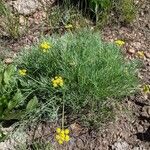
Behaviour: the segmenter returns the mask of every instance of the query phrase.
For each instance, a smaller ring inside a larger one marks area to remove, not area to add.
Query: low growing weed
[[[16,62],[17,68],[26,70],[25,76],[19,76],[19,89],[24,92],[29,96],[25,99],[30,99],[36,96],[41,107],[42,114],[38,113],[41,118],[49,115],[50,118],[56,119],[62,110],[62,105],[64,102],[65,108],[65,113],[69,114],[76,113],[80,113],[84,110],[89,111],[94,109],[96,113],[100,107],[100,106],[96,108],[96,103],[101,103],[106,102],[107,98],[119,98],[123,96],[127,95],[133,92],[137,86],[136,67],[136,63],[127,61],[124,60],[123,56],[119,47],[114,44],[110,44],[102,42],[100,38],[98,33],[94,33],[91,31],[84,30],[79,32],[73,33],[68,33],[60,37],[56,36],[50,37],[46,39],[42,39],[40,45],[35,45],[28,51],[22,52],[21,55]],[[48,107],[43,107],[48,103],[52,104]],[[45,45],[43,48],[43,43]]]
[[[2,30],[0,32],[6,32],[7,35],[15,39],[19,37],[20,36],[19,25],[19,15],[17,14],[12,13],[9,7],[7,6],[6,5],[4,1],[2,0],[0,2],[0,13],[1,21],[0,26]],[[3,33],[2,34],[3,36]]]
[[[75,116],[80,116],[81,120],[84,120],[93,126],[97,123],[103,122],[111,114],[112,110],[107,104],[107,98],[111,99],[112,103],[117,99],[134,92],[137,86],[136,67],[137,63],[125,60],[124,59],[120,47],[115,44],[102,42],[98,33],[85,29],[73,33],[69,32],[60,37],[57,35],[47,38],[42,38],[40,43],[31,47],[30,50],[21,52],[14,64],[7,66],[8,67],[1,65],[0,82],[0,89],[1,109],[2,113],[1,120],[6,120],[5,113],[8,114],[10,120],[14,118],[15,114],[21,112],[18,119],[28,119],[28,122],[34,122],[40,120],[47,120],[54,121],[62,116],[62,124],[61,128],[64,129],[65,125],[65,115],[74,117]],[[88,115],[88,119],[84,119]]]
[[[120,3],[120,7],[118,6],[121,12],[122,20],[128,23],[132,22],[133,20],[134,18],[135,20],[136,14],[136,9],[134,3],[134,1],[132,0],[122,0]]]

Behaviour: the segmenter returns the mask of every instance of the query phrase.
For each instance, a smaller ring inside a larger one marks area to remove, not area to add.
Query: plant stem
[[[65,105],[64,98],[65,92],[63,92],[63,104],[62,117],[62,129],[64,129],[64,111]]]
[[[34,81],[39,84],[43,84],[43,83],[36,80],[28,75],[26,76],[28,77]]]

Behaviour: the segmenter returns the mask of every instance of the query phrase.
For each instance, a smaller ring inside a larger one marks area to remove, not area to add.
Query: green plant
[[[9,7],[7,6],[6,5],[4,1],[2,0],[0,2],[0,13],[1,21],[0,26],[2,30],[1,31],[3,36],[3,32],[5,31],[8,36],[9,36],[16,39],[17,38],[20,36],[19,25],[19,15],[17,14],[12,13]]]
[[[92,12],[93,10],[96,16],[96,23],[98,23],[98,21],[103,20],[104,20],[103,16],[104,17],[105,16],[105,20],[107,20],[107,16],[109,15],[111,8],[111,4],[112,4],[111,0],[89,0],[90,5]],[[100,18],[102,19],[99,19]]]
[[[33,141],[32,144],[28,145],[29,144],[20,144],[15,147],[16,150],[53,150],[53,148],[52,144],[49,143],[51,142],[48,142],[40,140],[38,141]]]
[[[92,31],[85,30],[74,33],[68,33],[61,37],[56,36],[46,39],[42,39],[41,42],[43,41],[48,43],[53,46],[44,52],[39,46],[34,46],[28,51],[22,52],[20,56],[16,62],[17,68],[23,68],[27,70],[27,75],[20,80],[20,88],[26,89],[26,92],[30,91],[30,97],[36,96],[39,101],[41,108],[35,110],[32,116],[34,119],[34,115],[42,113],[39,117],[43,118],[49,115],[50,119],[56,119],[61,113],[62,109],[63,99],[65,104],[65,113],[69,115],[73,113],[89,113],[93,110],[98,111],[101,109],[101,106],[105,109],[103,105],[107,100],[108,97],[116,99],[129,94],[133,92],[137,85],[137,78],[135,74],[136,72],[136,63],[124,60],[123,56],[119,47],[114,44],[110,44],[102,42],[99,36],[99,33],[93,33]],[[56,76],[61,76],[64,81],[64,87],[53,87],[52,79]],[[97,102],[100,106],[96,108]],[[105,114],[110,110],[106,109]],[[90,107],[92,109],[86,109]],[[49,106],[46,104],[50,104]]]
[[[12,119],[20,120],[21,118],[25,113],[25,112],[29,112],[37,106],[38,101],[36,97],[33,97],[30,101],[26,102],[25,103],[26,97],[25,99],[26,93],[20,90],[18,82],[19,82],[19,79],[17,75],[17,69],[15,65],[11,65],[7,66],[3,64],[0,64],[0,119],[1,121],[6,120],[14,120]],[[25,107],[22,106],[25,105]]]
[[[71,24],[73,26],[73,30],[74,29],[82,27],[86,27],[89,26],[89,22],[88,24],[87,21],[78,10],[78,9],[71,5],[68,7],[70,8],[59,5],[57,5],[51,8],[44,8],[46,9],[45,11],[47,15],[47,17],[45,21],[46,21],[46,23],[50,28],[53,32],[59,31],[59,29],[62,33],[62,29],[64,30],[66,25]]]
[[[109,21],[113,21],[114,19],[122,22],[123,21],[127,23],[130,23],[135,18],[136,12],[135,6],[133,0],[119,0],[121,1],[115,0],[79,0],[75,2],[67,0],[69,1],[64,0],[63,3],[67,8],[71,8],[69,7],[72,3],[75,5],[82,11],[85,16],[89,18],[89,16],[94,20],[97,26],[98,27],[102,27]],[[114,16],[111,15],[113,12]]]
[[[134,17],[135,19],[136,13],[136,9],[134,5],[134,1],[132,0],[121,0],[120,3],[120,8],[119,8],[121,12],[121,16],[123,20],[124,21],[128,23],[131,23],[129,22],[133,21]]]

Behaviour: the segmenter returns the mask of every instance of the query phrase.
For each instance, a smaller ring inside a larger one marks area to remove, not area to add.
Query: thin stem
[[[64,97],[65,93],[63,91],[63,104],[62,117],[62,129],[64,129],[64,110],[65,106]]]
[[[28,75],[26,76],[33,80],[37,83],[39,84],[43,84],[43,83],[36,80]]]
[[[95,8],[96,20],[96,24],[97,26],[98,18],[98,5],[97,2]]]

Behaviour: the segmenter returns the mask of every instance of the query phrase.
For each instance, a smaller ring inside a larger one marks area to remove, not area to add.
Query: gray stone
[[[18,0],[13,2],[13,7],[17,10],[19,14],[25,15],[29,15],[35,12],[36,10],[39,6],[39,2],[36,0]]]
[[[150,118],[150,106],[144,106],[142,109],[141,115],[144,117]]]
[[[112,144],[112,150],[129,150],[129,144],[127,142],[123,141],[124,142],[120,141],[119,142],[115,142],[113,146]]]
[[[9,134],[8,140],[7,138],[4,142],[0,142],[0,150],[15,150],[15,148],[18,144],[21,145],[25,144],[28,136],[23,130],[18,130],[13,133],[9,132],[11,133],[7,133]],[[6,131],[6,129],[3,129],[3,131]]]

